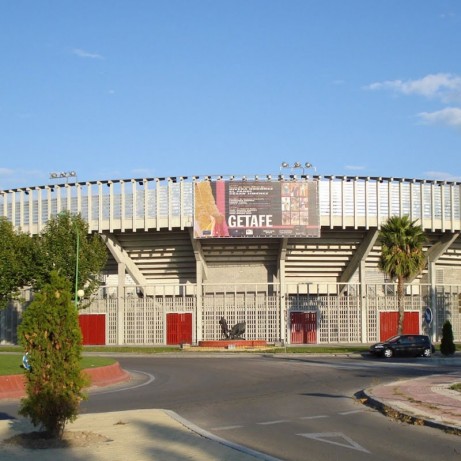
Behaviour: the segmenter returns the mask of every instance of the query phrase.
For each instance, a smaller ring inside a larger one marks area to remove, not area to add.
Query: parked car
[[[380,342],[372,345],[369,350],[371,354],[388,358],[395,356],[419,356],[430,357],[435,350],[434,346],[433,346],[429,337],[425,335],[408,335],[397,335],[390,338],[383,342]]]

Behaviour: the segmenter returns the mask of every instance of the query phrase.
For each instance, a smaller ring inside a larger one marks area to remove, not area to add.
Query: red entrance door
[[[105,336],[105,314],[79,314],[79,322],[82,333],[83,339],[83,345],[105,345],[106,341]]]
[[[317,344],[317,338],[316,334],[317,330],[317,314],[314,312],[293,312],[290,314],[291,334],[291,344]]]
[[[398,315],[399,315],[397,311],[393,311],[389,312],[380,312],[380,341],[384,341],[393,336],[397,334],[398,326]],[[419,312],[414,312],[405,312],[404,315],[403,330],[403,334],[420,334],[420,327]]]
[[[166,315],[167,331],[167,345],[192,344],[192,313],[185,313],[181,314],[175,313],[170,313]]]

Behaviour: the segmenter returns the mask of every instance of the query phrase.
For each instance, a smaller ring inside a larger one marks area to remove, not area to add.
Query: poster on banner
[[[314,180],[306,181],[235,181],[217,180],[196,182],[194,188],[194,238],[255,238],[286,237],[311,238],[320,237],[320,224],[318,200],[318,181]]]

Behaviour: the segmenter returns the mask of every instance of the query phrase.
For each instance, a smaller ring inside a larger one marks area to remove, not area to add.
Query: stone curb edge
[[[186,427],[192,431],[203,437],[223,445],[229,448],[236,450],[245,454],[250,455],[258,459],[266,461],[284,461],[282,460],[263,453],[232,442],[228,441],[209,432],[203,429],[191,422],[180,416],[173,411],[169,410],[162,410],[170,417]]]
[[[426,426],[442,430],[448,433],[456,435],[461,435],[461,429],[458,427],[440,422],[421,416],[417,416],[411,415],[393,407],[376,398],[371,395],[370,390],[366,389],[355,393],[354,397],[363,404],[378,411],[383,414],[383,415],[399,421],[414,425]]]

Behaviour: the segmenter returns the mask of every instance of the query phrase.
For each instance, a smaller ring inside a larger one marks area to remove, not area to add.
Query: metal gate
[[[380,341],[384,341],[392,336],[396,335],[398,330],[398,319],[399,315],[398,311],[390,311],[386,312],[380,312]],[[416,311],[404,312],[403,333],[406,334],[420,334],[420,313]]]
[[[317,344],[317,316],[316,312],[290,312],[291,338],[291,344]]]
[[[79,322],[82,333],[83,339],[83,345],[106,345],[106,314],[80,314],[79,317]]]
[[[192,313],[169,313],[166,315],[167,331],[167,345],[192,344]]]

